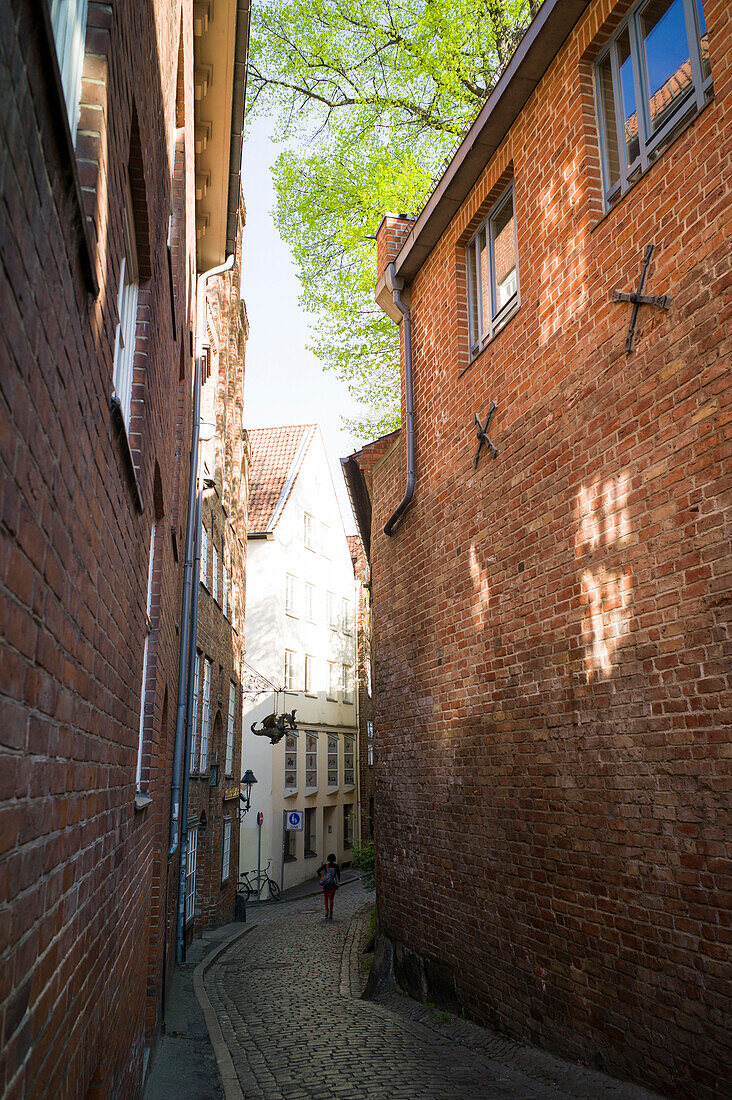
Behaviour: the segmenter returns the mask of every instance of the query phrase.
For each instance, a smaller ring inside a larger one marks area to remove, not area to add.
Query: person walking
[[[317,871],[318,881],[322,885],[325,905],[325,919],[333,920],[333,906],[335,894],[340,884],[340,868],[336,860],[335,854],[331,853],[327,858],[327,863],[322,864]]]

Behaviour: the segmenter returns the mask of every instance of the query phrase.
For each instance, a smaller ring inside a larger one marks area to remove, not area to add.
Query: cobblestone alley
[[[356,883],[338,892],[334,922],[324,921],[320,896],[248,910],[248,922],[254,927],[219,956],[206,975],[205,989],[215,1011],[245,1100],[299,1100],[336,1098],[388,1100],[558,1100],[569,1097],[641,1100],[651,1094],[515,1044],[460,1019],[395,994],[371,1002],[358,999],[366,978],[361,952],[366,939],[372,901]]]

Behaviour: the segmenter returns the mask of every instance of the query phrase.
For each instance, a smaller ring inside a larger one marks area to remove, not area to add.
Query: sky
[[[320,423],[348,533],[355,531],[338,460],[362,446],[359,441],[342,427],[341,417],[354,415],[358,407],[333,373],[323,371],[320,363],[309,350],[309,326],[317,322],[298,305],[300,290],[296,269],[287,245],[278,236],[271,214],[275,204],[270,168],[281,148],[270,141],[267,123],[262,119],[249,128],[242,154],[242,185],[247,213],[243,244],[242,287],[250,327],[245,364],[244,421],[248,428],[304,423]]]

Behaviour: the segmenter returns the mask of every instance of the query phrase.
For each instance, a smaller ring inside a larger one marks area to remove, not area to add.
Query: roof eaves
[[[395,259],[395,272],[409,286],[505,137],[579,19],[589,5],[590,0],[544,0],[503,73],[418,217]]]

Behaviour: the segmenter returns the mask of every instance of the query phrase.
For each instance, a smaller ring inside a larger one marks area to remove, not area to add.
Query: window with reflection
[[[518,306],[518,281],[516,231],[514,212],[514,190],[511,184],[498,200],[490,214],[468,245],[468,280],[470,337],[471,353],[474,357],[509,318]]]
[[[702,0],[648,0],[634,9],[616,33],[596,65],[596,95],[602,150],[605,201],[609,208],[669,145],[682,125],[703,106],[712,93],[707,33]]]

